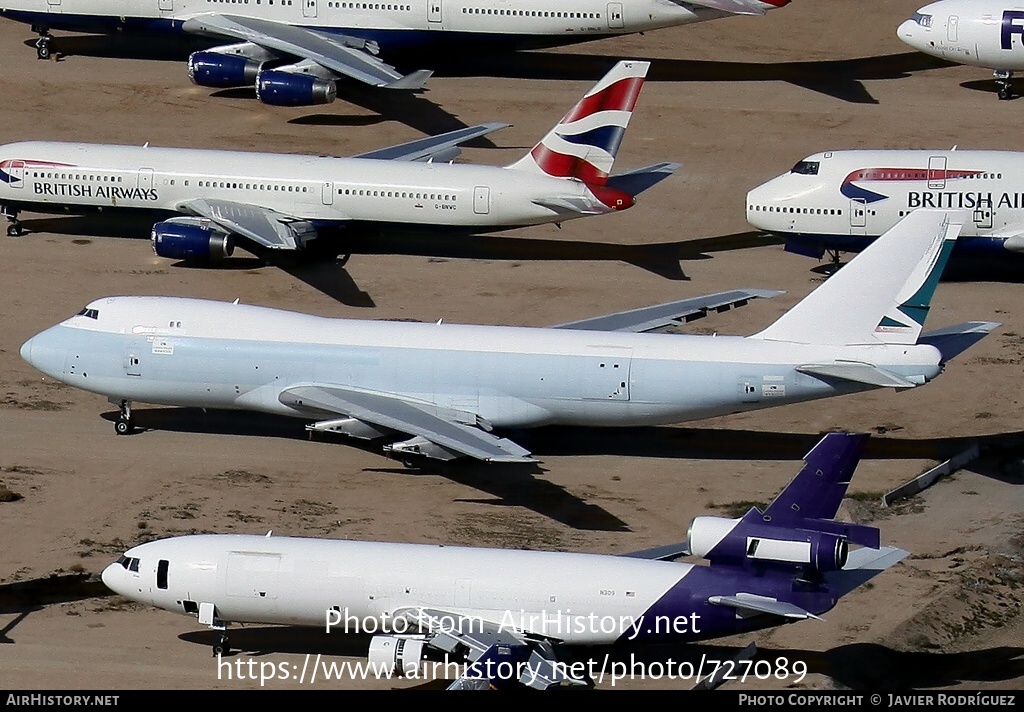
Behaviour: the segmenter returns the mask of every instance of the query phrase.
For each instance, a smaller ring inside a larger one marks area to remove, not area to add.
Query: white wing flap
[[[208,199],[197,199],[180,203],[176,209],[184,214],[198,216],[209,220],[229,232],[243,236],[264,247],[277,250],[295,250],[301,248],[304,242],[316,235],[315,230],[311,224],[262,207],[229,201]]]
[[[268,49],[310,60],[340,75],[349,77],[373,86],[401,89],[419,89],[432,73],[423,69],[406,76],[371,54],[372,45],[359,38],[329,34],[296,26],[254,18],[209,13],[185,21],[182,27],[187,32],[198,34],[230,37],[251,42]]]
[[[657,305],[612,314],[558,325],[552,328],[601,331],[644,332],[685,323],[704,317],[711,313],[718,313],[746,305],[750,300],[760,298],[772,298],[785,292],[759,289],[738,289]]]
[[[457,421],[455,411],[448,412],[449,417],[439,414],[445,412],[426,404],[414,403],[392,395],[357,391],[335,386],[306,385],[289,388],[280,394],[279,400],[286,405],[302,410],[316,410],[351,417],[370,424],[421,437],[448,450],[484,461],[520,463],[535,462],[528,451],[512,441],[486,432],[475,426]],[[465,413],[465,419],[476,421],[475,415]]]

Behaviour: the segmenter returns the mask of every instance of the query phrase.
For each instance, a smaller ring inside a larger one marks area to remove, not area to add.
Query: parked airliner
[[[529,450],[496,432],[547,425],[630,426],[681,422],[884,387],[909,390],[936,378],[946,361],[998,325],[976,321],[926,334],[920,333],[935,287],[966,214],[921,209],[916,211],[771,325],[751,337],[644,333],[775,293],[762,290],[738,290],[547,328],[531,328],[324,318],[256,306],[170,297],[112,297],[92,301],[76,315],[28,340],[21,349],[23,359],[50,377],[121,403],[117,433],[133,431],[132,401],[193,407],[245,409],[304,418],[310,430],[392,441],[383,449],[408,462],[418,456],[446,460],[462,455],[495,462],[533,462]]]
[[[417,70],[405,76],[381,58],[414,51],[420,56],[461,54],[470,66],[474,53],[569,44],[736,15],[757,15],[787,4],[789,0],[634,0],[619,3],[602,0],[566,0],[555,5],[541,0],[395,0],[384,2],[337,0],[61,0],[4,0],[0,15],[29,24],[41,36],[36,44],[40,59],[51,57],[50,29],[114,33],[186,33],[230,40],[234,42],[190,55],[187,73],[197,85],[217,88],[254,86],[261,102],[277,105],[308,105],[328,103],[336,97],[336,80],[344,78],[392,89],[419,89],[430,76],[431,70]]]
[[[586,673],[558,661],[561,646],[704,640],[819,617],[836,606],[840,598],[906,557],[908,551],[880,545],[879,529],[834,520],[861,455],[866,435],[829,433],[808,454],[801,472],[763,512],[754,506],[738,520],[702,515],[692,521],[686,542],[623,555],[609,555],[247,535],[192,535],[153,541],[131,548],[103,571],[102,580],[113,592],[143,603],[191,616],[220,631],[213,652],[220,657],[230,649],[225,629],[229,623],[271,623],[324,627],[328,634],[388,631],[371,637],[369,664],[378,676],[423,676],[425,659],[452,654],[467,667],[448,689],[473,689],[520,683],[538,689],[589,684]],[[704,558],[709,566],[676,561],[686,554]]]
[[[506,167],[443,163],[458,154],[457,144],[505,125],[486,124],[346,158],[173,148],[140,147],[54,142],[24,142],[0,146],[0,211],[10,222],[7,235],[20,235],[19,210],[78,212],[119,209],[154,211],[176,216],[153,225],[152,238],[155,253],[171,259],[214,260],[231,254],[236,244],[264,258],[284,252],[336,255],[344,251],[344,240],[357,240],[362,227],[484,232],[610,213],[630,208],[637,194],[671,174],[680,164],[662,163],[613,176],[610,172],[650,63],[626,60],[617,64],[526,156]],[[317,238],[328,227],[332,237]],[[338,227],[344,227],[342,242],[337,239]]]
[[[1013,96],[1012,79],[1013,72],[1024,69],[1024,4],[1007,0],[941,0],[922,7],[898,27],[897,35],[903,42],[924,53],[961,64],[992,69],[1000,99],[1009,99]]]
[[[840,251],[858,252],[917,208],[964,209],[970,217],[964,223],[952,259],[967,258],[1024,259],[1024,152],[955,149],[951,150],[857,150],[827,151],[810,155],[796,163],[791,170],[751,190],[747,195],[746,214],[748,222],[757,228],[786,237],[786,250],[820,259],[827,250],[837,263]]]

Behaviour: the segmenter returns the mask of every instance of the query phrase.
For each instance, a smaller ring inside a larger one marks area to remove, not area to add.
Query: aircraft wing
[[[418,403],[388,394],[359,391],[336,386],[305,385],[288,388],[280,394],[279,400],[286,405],[302,410],[311,410],[346,416],[362,423],[416,436],[412,440],[390,446],[390,452],[418,454],[445,460],[464,455],[485,461],[522,463],[535,461],[526,450],[510,440],[493,435],[481,428],[475,415],[438,408],[425,403]]]
[[[281,213],[257,206],[229,201],[213,199],[194,199],[182,203],[177,206],[179,212],[208,219],[226,231],[240,235],[268,249],[283,250],[294,250],[300,248],[305,240],[317,236],[314,227],[306,221],[296,219]]]
[[[428,635],[427,642],[430,646],[447,653],[461,651],[469,664],[464,673],[446,689],[453,690],[488,689],[494,682],[504,682],[489,676],[488,672],[505,668],[519,672],[518,682],[531,688],[543,690],[555,687],[589,685],[585,679],[569,676],[567,666],[559,665],[549,641],[543,640],[531,640],[510,626],[479,618],[468,617],[456,612],[432,609],[408,608],[395,611],[394,618],[402,617]]]
[[[255,18],[209,13],[186,20],[181,27],[187,32],[205,35],[224,36],[250,42],[265,48],[309,60],[340,75],[349,77],[373,86],[400,89],[419,89],[433,72],[420,70],[404,76],[393,67],[374,56],[376,45],[359,38],[331,34],[287,24]]]
[[[352,157],[383,160],[412,161],[423,161],[430,160],[449,161],[460,154],[458,145],[467,141],[494,132],[512,125],[504,123],[487,123],[456,130],[360,154]]]
[[[735,307],[745,306],[750,300],[758,298],[772,298],[785,292],[759,289],[741,289],[722,292],[689,299],[601,316],[558,325],[552,328],[601,331],[645,332],[689,322],[704,317],[713,312],[720,313]]]

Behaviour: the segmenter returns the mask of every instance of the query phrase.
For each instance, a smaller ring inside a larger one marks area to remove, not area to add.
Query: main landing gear
[[[16,209],[0,205],[0,215],[6,218],[9,223],[7,230],[7,236],[12,237],[21,237],[24,233],[24,229],[18,219],[18,212]]]
[[[120,415],[115,422],[115,432],[119,435],[128,435],[135,432],[135,426],[132,418],[131,407],[131,402],[123,399],[120,403]]]
[[[51,55],[51,49],[50,44],[52,37],[49,33],[49,29],[44,27],[33,27],[33,31],[37,32],[40,35],[35,44],[37,51],[37,59],[44,60],[50,59]]]
[[[998,96],[1000,100],[1008,100],[1013,98],[1012,80],[1013,72],[1008,70],[994,70],[993,74],[998,88]]]

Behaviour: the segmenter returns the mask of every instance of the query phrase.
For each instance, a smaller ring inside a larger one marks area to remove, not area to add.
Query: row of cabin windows
[[[296,192],[309,193],[308,186],[298,186],[274,184],[260,184],[240,183],[220,181],[198,181],[197,186],[204,187],[235,189],[258,190],[290,192]],[[185,181],[185,185],[188,186],[188,181]]]
[[[783,207],[753,205],[749,207],[749,211],[758,212],[783,213],[802,214],[833,215],[843,215],[842,209],[815,208]]]
[[[383,197],[408,198],[422,200],[437,200],[454,202],[457,196],[453,194],[435,194],[417,193],[394,191],[351,189],[339,189],[336,192],[340,195],[355,195],[373,197]]]
[[[371,9],[380,10],[403,11],[411,11],[411,5],[400,5],[376,3],[333,2],[328,2],[328,7],[344,9]]]
[[[1003,178],[1001,173],[988,173],[968,174],[960,176],[948,175],[954,171],[945,171],[946,175],[942,175],[945,169],[935,169],[930,171],[918,170],[905,170],[891,171],[867,170],[859,172],[852,180],[926,180],[930,181],[941,180],[970,179],[983,180]]]
[[[249,0],[206,0],[207,3],[230,4],[249,4]],[[279,0],[281,6],[289,6],[293,5],[293,0]],[[260,5],[262,0],[255,0],[255,5]],[[269,5],[274,5],[274,0],[268,0]]]
[[[580,19],[600,19],[601,13],[563,12],[534,11],[495,9],[473,8],[462,8],[463,14],[480,14],[510,16],[549,17]]]
[[[63,180],[80,180],[100,182],[123,182],[122,176],[104,176],[91,174],[38,172],[33,172],[31,177],[40,178],[45,178]]]

